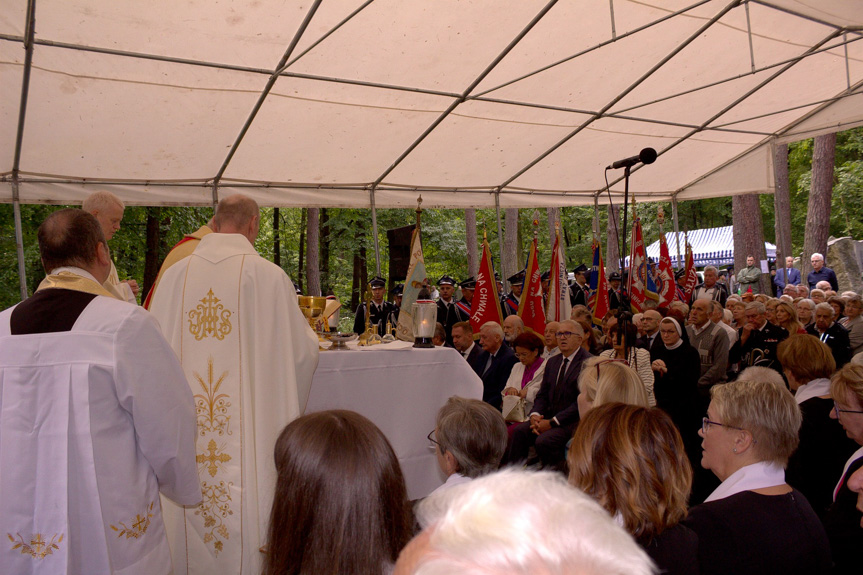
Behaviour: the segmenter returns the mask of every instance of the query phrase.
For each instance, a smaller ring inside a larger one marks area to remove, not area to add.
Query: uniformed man
[[[453,347],[452,334],[452,326],[459,321],[468,321],[470,317],[470,313],[466,313],[457,305],[453,296],[456,283],[454,279],[448,275],[444,275],[439,279],[437,283],[440,296],[437,302],[437,322],[441,324],[444,328],[445,334],[445,347]]]
[[[393,303],[394,309],[390,312],[387,320],[391,328],[391,333],[394,333],[397,325],[403,296],[404,284],[396,284],[390,292],[393,297]]]
[[[617,310],[620,306],[620,292],[619,292],[621,281],[621,274],[614,270],[609,277],[609,304],[610,310]]]
[[[586,265],[582,263],[573,270],[575,278],[575,280],[570,287],[571,306],[582,305],[587,306],[589,297],[589,287],[587,284],[587,273],[588,269]]]
[[[548,300],[550,284],[550,271],[546,271],[541,274],[540,278],[541,282],[541,287],[543,298],[543,310],[548,310]]]
[[[523,270],[506,279],[511,284],[511,291],[502,298],[501,303],[502,318],[517,314],[524,283],[525,273]]]
[[[384,297],[386,281],[381,276],[375,276],[368,282],[371,287],[372,298],[369,304],[370,310],[370,324],[377,327],[377,333],[382,336],[385,334],[385,325],[388,317],[395,307],[392,303],[385,301]],[[365,311],[366,303],[363,301],[357,308],[354,326],[354,332],[361,335],[365,330]]]
[[[462,293],[462,297],[456,304],[460,310],[466,313],[470,318],[473,295],[476,284],[475,278],[472,276],[458,283]]]

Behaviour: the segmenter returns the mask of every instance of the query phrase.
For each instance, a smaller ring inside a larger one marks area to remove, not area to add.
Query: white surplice
[[[186,509],[165,503],[166,526],[171,544],[175,573],[249,575],[259,575],[263,557],[259,549],[265,544],[275,480],[273,449],[281,428],[303,412],[318,359],[318,340],[299,308],[294,285],[282,269],[259,256],[246,238],[238,234],[211,233],[203,237],[193,254],[167,269],[150,307],[182,364],[196,401],[198,430],[197,449],[203,504]]]
[[[14,307],[0,313],[0,539],[0,574],[165,575],[171,572],[171,558],[162,518],[159,492],[189,505],[201,500],[194,453],[195,432],[193,399],[184,382],[182,370],[152,317],[144,310],[104,295],[97,295],[77,318],[71,331],[11,336],[10,319]],[[58,287],[97,294],[105,291],[87,272],[77,275],[67,269],[62,276],[49,276],[48,283],[60,281]]]

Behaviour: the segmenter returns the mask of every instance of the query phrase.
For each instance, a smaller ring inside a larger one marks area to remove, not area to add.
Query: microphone
[[[651,164],[657,159],[657,152],[652,148],[643,148],[638,156],[634,156],[617,161],[606,167],[606,170],[630,167],[640,162],[644,164]]]

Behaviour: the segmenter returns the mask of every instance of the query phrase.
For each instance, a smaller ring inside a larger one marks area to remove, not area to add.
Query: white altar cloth
[[[428,448],[427,434],[434,429],[436,414],[450,396],[480,399],[482,395],[482,382],[458,352],[451,348],[419,349],[405,348],[394,343],[356,350],[321,352],[305,413],[333,409],[349,409],[365,415],[382,430],[392,445],[401,463],[410,499],[423,498],[444,482],[445,478],[439,468],[434,452]]]

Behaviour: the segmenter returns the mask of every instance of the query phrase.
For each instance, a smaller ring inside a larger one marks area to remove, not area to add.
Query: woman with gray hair
[[[845,306],[846,317],[841,320],[840,324],[848,330],[852,356],[857,354],[863,351],[863,316],[860,315],[863,310],[863,299],[860,295],[854,294],[847,297],[847,302]]]
[[[440,468],[447,476],[446,482],[435,490],[435,492],[447,489],[498,469],[506,448],[508,437],[505,422],[500,412],[487,403],[476,399],[467,399],[454,396],[438,411],[435,429],[429,435],[430,447],[435,450]]]
[[[829,572],[831,568],[829,545],[822,524],[804,496],[785,482],[785,466],[798,444],[798,435],[801,424],[801,412],[794,399],[786,390],[766,382],[739,380],[711,388],[712,399],[700,430],[703,452],[701,465],[715,474],[722,482],[703,504],[692,508],[685,524],[699,535],[699,560],[702,575],[733,573],[737,575],[775,573],[808,575]]]

